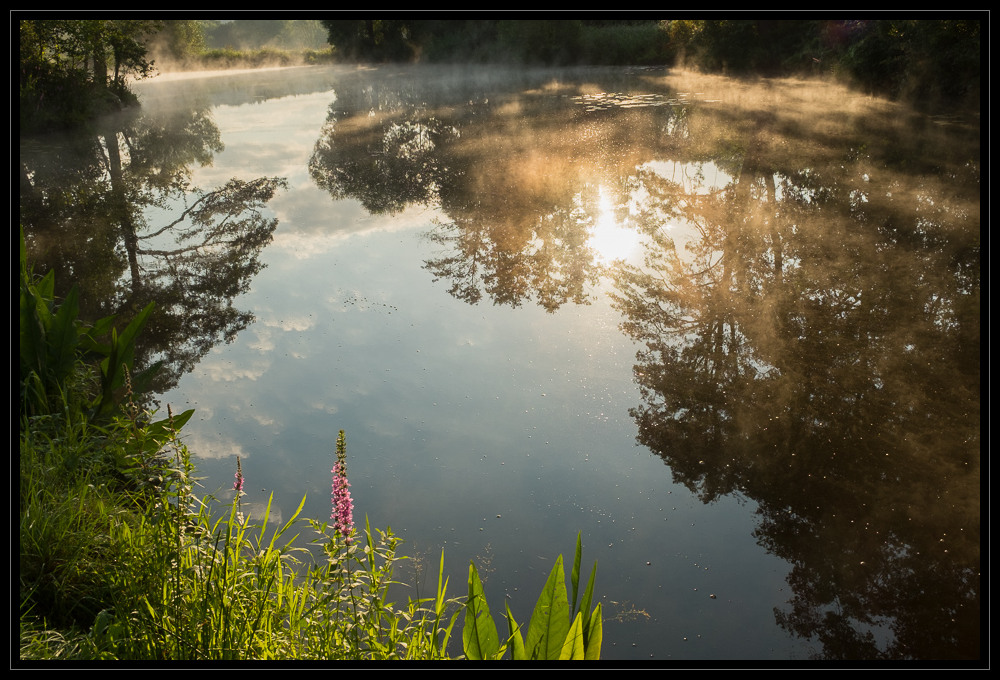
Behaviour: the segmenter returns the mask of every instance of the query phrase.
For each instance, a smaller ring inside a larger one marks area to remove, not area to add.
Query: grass
[[[447,599],[440,584],[437,597],[397,604],[388,598],[400,541],[391,531],[372,532],[368,526],[350,544],[323,523],[307,522],[325,560],[298,559],[312,554],[293,545],[298,512],[285,525],[267,532],[267,517],[242,519],[236,500],[222,518],[211,516],[206,500],[196,497],[189,452],[172,431],[162,438],[154,455],[148,455],[150,431],[137,420],[121,417],[104,427],[59,415],[34,418],[20,435],[20,659],[191,660],[310,659],[447,659],[447,643],[462,602]]]

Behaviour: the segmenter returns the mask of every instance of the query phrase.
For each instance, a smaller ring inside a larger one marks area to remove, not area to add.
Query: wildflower
[[[237,470],[235,474],[235,480],[233,488],[237,493],[238,498],[246,494],[243,493],[244,478],[242,474],[240,458],[237,455]]]
[[[244,482],[244,478],[242,472],[240,459],[237,455],[237,470],[235,474],[235,480],[233,486],[233,488],[236,493],[237,515],[236,515],[238,523],[242,525],[246,522],[242,512],[241,499],[245,494],[243,490]]]
[[[331,517],[336,533],[344,537],[345,543],[349,545],[351,541],[350,535],[353,529],[353,502],[349,489],[350,485],[347,479],[346,466],[346,449],[344,432],[341,430],[338,437],[337,446],[337,460],[331,472],[333,476],[332,491],[332,512]]]

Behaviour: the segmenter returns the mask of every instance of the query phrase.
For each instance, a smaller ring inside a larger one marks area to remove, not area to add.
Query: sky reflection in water
[[[442,547],[453,583],[463,582],[469,559],[476,559],[495,608],[504,596],[525,621],[557,553],[571,555],[577,530],[583,533],[585,562],[599,561],[597,589],[606,606],[605,659],[784,660],[816,656],[957,658],[978,651],[979,514],[978,329],[978,154],[966,133],[925,124],[898,133],[898,110],[836,90],[781,80],[761,87],[661,72],[542,74],[465,73],[461,81],[434,70],[304,70],[229,78],[140,85],[149,111],[177,101],[205,106],[225,148],[191,173],[192,184],[208,189],[234,177],[281,176],[288,186],[267,204],[279,223],[247,290],[232,302],[256,317],[230,344],[216,344],[162,398],[176,409],[197,408],[185,435],[209,490],[224,498],[239,454],[252,504],[272,493],[286,517],[307,493],[306,516],[327,517],[336,432],[344,428],[356,514],[407,538],[407,551],[434,565]],[[149,209],[150,225],[165,212]]]

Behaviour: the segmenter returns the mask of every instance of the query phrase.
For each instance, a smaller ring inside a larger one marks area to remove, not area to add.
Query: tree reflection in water
[[[639,441],[665,460],[674,476],[707,503],[730,494],[752,499],[758,507],[757,541],[791,564],[792,607],[774,612],[778,623],[792,633],[821,642],[823,658],[978,658],[980,651],[979,129],[944,128],[878,101],[845,101],[843,91],[780,80],[756,86],[713,79],[685,82],[665,76],[673,95],[641,96],[573,91],[527,89],[487,103],[470,96],[454,107],[418,105],[401,95],[393,106],[331,118],[311,160],[313,177],[336,197],[355,196],[372,212],[397,211],[412,203],[435,206],[445,215],[428,237],[444,251],[424,266],[460,300],[517,306],[533,298],[548,311],[589,301],[599,275],[610,273],[624,332],[645,344],[634,370],[644,401],[633,409]],[[643,264],[601,263],[588,238],[601,214],[601,197],[646,240]],[[676,177],[662,171],[667,165],[684,169]],[[707,91],[698,102],[683,92]]]
[[[660,72],[590,72],[584,81],[515,79],[509,91],[476,79],[423,81],[397,76],[343,78],[308,165],[312,180],[335,199],[355,198],[372,214],[394,214],[414,205],[430,207],[439,217],[427,237],[439,250],[423,267],[457,299],[516,307],[534,302],[549,312],[591,301],[609,287],[625,333],[642,344],[633,372],[642,398],[632,410],[640,442],[663,459],[673,476],[707,504],[729,494],[751,500],[757,507],[756,541],[791,565],[792,601],[774,613],[778,624],[795,635],[820,642],[822,658],[954,659],[980,656],[980,142],[978,125],[942,124],[875,100],[851,99],[839,88],[776,80],[757,84]],[[152,298],[160,305],[145,352],[171,360],[163,390],[217,342],[230,339],[252,319],[232,303],[262,266],[260,256],[276,225],[263,208],[283,183],[277,178],[243,179],[206,191],[190,187],[189,168],[209,161],[222,145],[206,108],[194,107],[171,120],[126,117],[67,143],[55,162],[22,147],[21,216],[39,268],[58,265],[56,280],[93,292],[92,319]],[[633,230],[643,256],[628,263],[603,260],[593,234],[609,222]]]
[[[175,110],[163,119],[136,110],[99,120],[92,129],[58,139],[63,153],[49,154],[44,141],[21,152],[21,218],[36,267],[57,269],[56,280],[63,284],[78,283],[82,291],[82,317],[93,320],[114,313],[126,320],[151,300],[158,305],[137,344],[137,364],[164,363],[152,386],[157,393],[173,387],[218,341],[230,341],[253,320],[253,315],[234,306],[233,300],[244,291],[263,266],[259,253],[270,242],[278,221],[264,214],[265,205],[285,183],[281,178],[234,179],[209,192],[190,186],[191,166],[208,164],[223,146],[206,107]]]
[[[755,120],[750,114],[738,158],[715,158],[735,179],[720,189],[688,186],[648,170],[637,177],[652,196],[644,225],[650,244],[643,266],[620,267],[615,276],[615,303],[625,316],[624,330],[645,344],[634,371],[645,402],[633,410],[641,442],[663,458],[675,476],[707,503],[729,493],[753,499],[758,507],[757,542],[791,563],[792,609],[775,612],[778,623],[793,633],[822,642],[824,659],[978,658],[980,653],[979,176],[974,147],[944,148],[945,138],[926,130],[907,145],[888,128],[851,145],[825,147],[787,134],[784,120]],[[667,225],[686,225],[691,240],[676,243]],[[800,145],[811,143],[810,166],[801,167]],[[928,157],[940,163],[931,176],[924,173]],[[706,118],[723,116],[708,110],[697,113]]]

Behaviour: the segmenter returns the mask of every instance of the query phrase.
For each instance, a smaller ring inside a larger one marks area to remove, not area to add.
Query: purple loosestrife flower
[[[345,474],[345,469],[339,461],[333,467],[332,504],[333,508],[331,516],[336,532],[345,538],[345,543],[350,544],[350,534],[353,527],[353,503],[349,489],[350,485]]]
[[[235,474],[235,479],[233,488],[237,493],[237,498],[241,497],[244,493],[243,491],[244,479],[241,468],[241,464],[239,456],[237,456],[237,470]]]
[[[236,516],[238,522],[242,525],[245,521],[244,516],[241,510],[241,498],[245,494],[243,490],[244,482],[241,466],[241,462],[239,456],[237,456],[237,470],[235,474],[235,482],[234,480],[233,488],[236,493],[236,500],[238,512]]]
[[[336,533],[344,537],[345,543],[349,545],[351,541],[350,535],[353,528],[353,502],[349,489],[350,485],[347,479],[346,466],[346,448],[344,431],[341,430],[338,437],[337,446],[337,460],[331,472],[333,476],[332,491],[332,512],[331,516]]]

